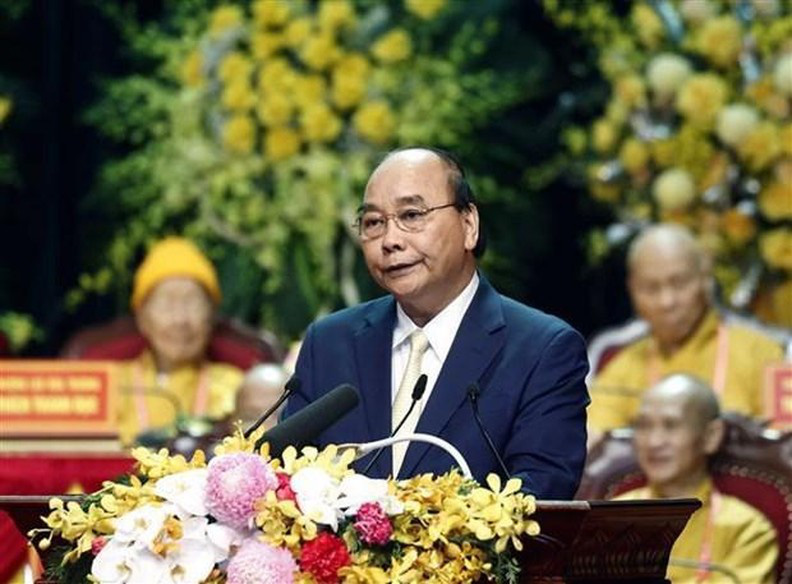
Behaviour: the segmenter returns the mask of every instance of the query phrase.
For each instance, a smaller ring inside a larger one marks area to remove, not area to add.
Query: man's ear
[[[706,426],[704,434],[704,450],[707,456],[711,456],[719,449],[725,434],[725,425],[722,419],[718,418],[709,422]]]
[[[465,239],[464,243],[466,251],[472,251],[478,242],[480,225],[479,218],[479,214],[476,205],[471,203],[468,208],[461,212],[461,215],[465,231]]]

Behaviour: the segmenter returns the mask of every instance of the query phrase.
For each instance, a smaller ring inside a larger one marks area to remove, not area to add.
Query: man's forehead
[[[655,247],[642,250],[633,260],[629,267],[630,274],[634,275],[659,276],[666,273],[693,272],[697,271],[698,264],[695,254],[689,250],[681,248],[670,248]]]
[[[413,205],[416,206],[426,206],[426,200],[422,194],[412,194],[410,195],[397,196],[388,201],[397,207],[401,207]],[[359,208],[360,211],[379,210],[383,208],[383,205],[372,199],[367,197]]]

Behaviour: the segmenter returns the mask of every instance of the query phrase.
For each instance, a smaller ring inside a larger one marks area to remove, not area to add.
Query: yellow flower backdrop
[[[109,85],[106,98],[88,117],[110,136],[140,136],[132,154],[105,166],[101,187],[128,208],[128,222],[111,243],[107,267],[86,275],[68,300],[75,305],[88,293],[119,285],[142,246],[174,228],[205,243],[221,240],[243,248],[267,274],[264,292],[272,298],[296,287],[313,315],[336,304],[358,302],[356,240],[352,225],[368,174],[385,151],[401,145],[431,143],[453,148],[472,135],[477,126],[522,97],[525,79],[484,68],[475,61],[498,31],[495,19],[466,23],[460,13],[465,7],[445,0],[380,2],[272,0],[224,4],[200,11],[201,0],[176,5],[181,14],[169,24],[139,28],[128,34],[133,48],[158,58],[163,64],[155,76],[133,76]],[[277,328],[278,311],[272,301],[264,308],[263,321]],[[498,188],[489,179],[480,190]]]
[[[592,234],[590,244],[592,260],[597,262],[630,233],[650,220],[678,221],[692,227],[716,259],[716,274],[726,301],[738,309],[752,309],[765,318],[790,327],[789,310],[776,310],[772,307],[791,304],[792,248],[792,12],[789,2],[773,0],[636,0],[624,15],[605,3],[582,3],[564,0],[543,0],[547,12],[560,26],[580,29],[598,50],[600,70],[610,84],[610,98],[603,114],[587,132],[587,140],[581,140],[582,129],[570,128],[568,142],[577,146],[577,155],[588,161],[587,175],[591,195],[614,209],[617,225]]]

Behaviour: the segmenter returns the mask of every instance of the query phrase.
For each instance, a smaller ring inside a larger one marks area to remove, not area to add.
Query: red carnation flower
[[[278,485],[276,489],[276,496],[278,500],[289,500],[296,501],[296,496],[290,485],[290,475],[280,472],[276,474]]]
[[[368,544],[379,545],[384,545],[389,542],[393,531],[391,523],[387,515],[382,508],[379,503],[373,502],[362,504],[358,510],[354,526],[361,540]]]
[[[336,584],[339,580],[338,572],[341,568],[350,564],[351,560],[347,549],[342,539],[327,532],[322,532],[313,540],[306,543],[301,549],[300,564],[300,569],[311,574],[319,584]]]

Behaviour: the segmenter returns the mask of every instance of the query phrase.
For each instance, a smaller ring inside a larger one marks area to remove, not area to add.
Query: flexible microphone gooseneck
[[[299,448],[316,440],[320,434],[339,420],[351,410],[357,406],[360,400],[358,390],[350,384],[342,384],[311,403],[290,417],[284,420],[266,432],[256,441],[254,449],[258,450],[263,443],[270,443],[270,456],[278,458],[289,445]]]
[[[392,437],[372,442],[364,443],[351,443],[339,445],[339,450],[350,449],[354,451],[356,460],[375,450],[380,450],[395,443],[402,442],[421,442],[431,444],[440,448],[450,455],[454,460],[462,473],[467,478],[473,479],[469,466],[460,452],[451,444],[440,437],[422,433],[415,433]]]
[[[411,395],[411,403],[408,410],[388,438],[391,438],[395,436],[409,417],[417,403],[422,397],[425,391],[428,379],[427,374],[421,374],[416,382]],[[362,471],[362,475],[366,475],[371,468],[381,455],[384,450],[384,447],[376,451],[374,456]]]
[[[474,382],[468,387],[467,396],[473,412],[476,423],[490,451],[495,457],[506,480],[512,477],[495,446],[480,417],[478,409],[478,399],[481,392],[478,383]]]
[[[259,428],[264,421],[270,417],[287,398],[291,396],[292,393],[300,393],[301,381],[295,374],[285,383],[283,392],[276,402],[261,415],[243,434],[244,438],[249,438],[251,434]]]

